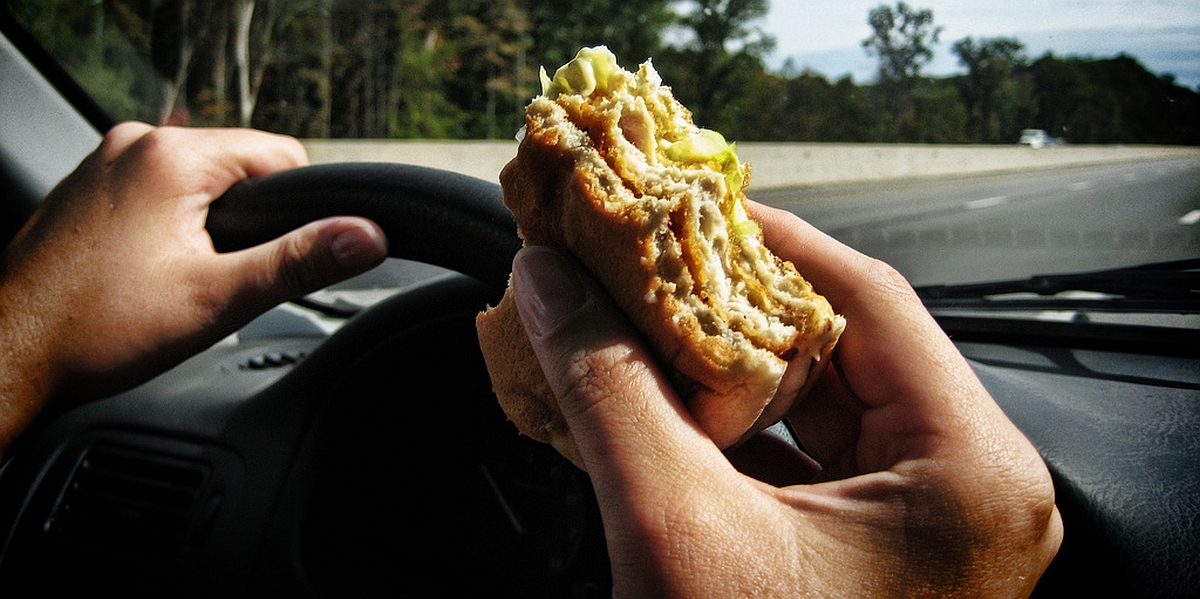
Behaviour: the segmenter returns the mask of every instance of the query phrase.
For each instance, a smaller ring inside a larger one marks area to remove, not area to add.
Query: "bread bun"
[[[550,79],[543,70],[543,91],[526,108],[526,124],[517,154],[500,175],[505,204],[514,214],[525,245],[549,245],[572,253],[594,274],[646,339],[697,423],[719,447],[726,448],[781,419],[826,362],[845,323],[788,262],[775,257],[763,244],[761,232],[745,211],[743,189],[748,179],[748,167],[738,162],[734,148],[717,133],[695,127],[690,114],[673,96],[648,61],[635,74],[622,70],[606,47],[585,48]],[[529,344],[509,291],[499,304],[476,319],[480,342],[497,397],[507,415],[525,435],[551,444],[582,468],[582,460]]]

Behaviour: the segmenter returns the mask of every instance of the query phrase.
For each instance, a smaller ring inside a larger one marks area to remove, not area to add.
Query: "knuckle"
[[[890,265],[880,260],[873,258],[867,258],[864,270],[867,279],[871,284],[873,293],[886,300],[897,301],[901,300],[910,301],[916,299],[915,292],[909,282],[900,272]]]
[[[840,310],[851,310],[869,313],[877,311],[882,307],[920,305],[920,300],[906,278],[897,270],[886,262],[864,255],[858,255],[854,261],[847,264],[846,268],[853,273],[854,285],[848,289],[847,295],[842,300]]]
[[[288,136],[280,136],[280,148],[289,158],[294,165],[302,165],[307,164],[309,160],[306,147],[298,139]]]
[[[320,278],[307,258],[311,252],[312,244],[308,235],[292,234],[281,238],[274,253],[269,272],[274,273],[277,285],[288,295],[294,295],[301,294],[320,286]]]
[[[154,131],[153,127],[144,123],[131,121],[121,123],[114,126],[106,132],[102,140],[98,153],[107,160],[112,160],[124,152],[131,146],[139,142]]]
[[[631,376],[635,376],[632,366],[636,361],[631,348],[615,345],[596,350],[580,350],[568,357],[562,378],[563,384],[559,387],[560,408],[573,414],[582,416],[602,408],[602,404],[614,400],[614,395],[627,388]]]
[[[558,392],[565,404],[564,408],[580,414],[592,411],[608,394],[605,381],[610,375],[595,353],[579,353],[569,359],[565,370],[564,383]]]

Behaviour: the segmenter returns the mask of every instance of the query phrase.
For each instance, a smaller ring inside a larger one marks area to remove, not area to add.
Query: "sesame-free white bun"
[[[750,172],[720,135],[697,128],[647,61],[634,74],[620,69],[606,48],[586,48],[551,79],[543,77],[544,92],[527,106],[525,129],[516,156],[500,175],[505,204],[514,214],[525,245],[549,245],[572,253],[593,273],[642,334],[700,427],[723,449],[733,445],[782,418],[828,360],[845,323],[789,262],[777,258],[763,245],[761,232],[745,211],[743,190]],[[477,316],[477,330],[495,393],[508,418],[527,436],[551,444],[580,467],[585,467],[523,329],[510,292],[499,303]]]

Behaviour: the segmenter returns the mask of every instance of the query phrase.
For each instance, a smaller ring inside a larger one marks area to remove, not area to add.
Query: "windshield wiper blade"
[[[931,308],[1012,309],[1074,309],[1200,313],[1200,259],[1186,259],[1121,268],[1077,273],[1035,275],[1028,278],[979,283],[923,286],[915,289],[927,306]],[[1067,292],[1089,292],[1100,297],[1057,297]],[[1002,297],[1016,294],[1034,294],[1039,297]]]

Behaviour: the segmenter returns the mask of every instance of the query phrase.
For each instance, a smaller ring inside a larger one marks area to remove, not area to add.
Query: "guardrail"
[[[960,175],[1105,163],[1180,158],[1200,159],[1200,148],[1160,146],[1049,146],[1038,149],[1018,145],[1003,146],[883,144],[792,143],[740,142],[738,146],[739,157],[751,165],[753,189],[762,189],[867,181]],[[516,141],[304,140],[312,162],[369,161],[397,162],[446,169],[495,182],[500,171],[516,152]]]

